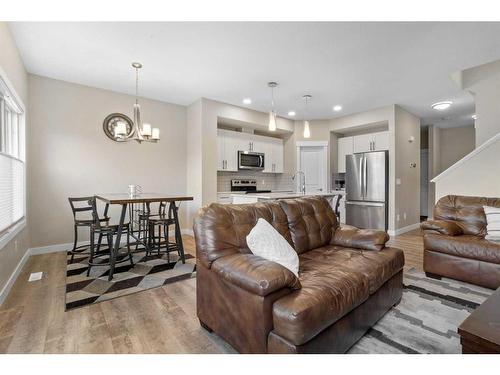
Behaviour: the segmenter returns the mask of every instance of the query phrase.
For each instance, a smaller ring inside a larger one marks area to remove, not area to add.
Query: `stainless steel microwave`
[[[238,169],[243,170],[263,170],[265,165],[265,157],[264,153],[253,152],[247,151],[238,151]]]

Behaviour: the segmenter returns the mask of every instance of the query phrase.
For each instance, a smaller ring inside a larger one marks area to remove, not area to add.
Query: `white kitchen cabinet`
[[[238,151],[247,151],[260,152],[265,154],[265,166],[264,173],[283,173],[284,167],[284,151],[283,140],[278,138],[256,135],[247,133],[221,129],[218,129],[217,134],[218,149],[217,168],[218,171],[225,171],[234,172],[238,171]]]
[[[284,167],[284,148],[282,139],[269,137],[264,137],[266,138],[264,144],[263,151],[257,151],[260,152],[264,152],[265,156],[265,169],[262,171],[265,173],[283,173]]]
[[[390,150],[389,149],[389,131],[386,131],[382,132],[374,133],[374,151]]]
[[[349,155],[353,154],[353,137],[344,137],[338,139],[338,173],[345,173],[346,171],[346,156]]]
[[[389,132],[387,131],[382,132],[372,133],[354,136],[354,142],[353,140],[354,148],[354,153],[388,150],[389,148]]]
[[[361,135],[358,135],[353,137],[353,149],[354,153],[360,153],[373,151],[372,146],[374,138],[372,134],[365,134]]]

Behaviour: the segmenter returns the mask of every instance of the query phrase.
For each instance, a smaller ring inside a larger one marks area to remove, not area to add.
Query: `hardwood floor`
[[[65,265],[66,257],[64,253],[53,253],[30,257],[23,269],[4,304],[0,306],[0,353],[233,353],[233,349],[215,335],[209,333],[200,327],[196,316],[195,279],[191,279],[108,301],[94,304],[66,312],[64,308],[65,296]],[[391,239],[389,245],[405,250],[406,269],[414,267],[422,271],[422,257],[423,249],[421,232],[417,230]],[[186,251],[194,255],[194,238],[185,235],[184,240]],[[44,271],[43,280],[27,283],[30,272]]]

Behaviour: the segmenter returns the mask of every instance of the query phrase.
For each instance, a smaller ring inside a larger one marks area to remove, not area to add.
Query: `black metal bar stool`
[[[118,233],[118,225],[113,225],[109,224],[109,218],[106,220],[99,218],[97,207],[96,198],[92,197],[89,201],[89,204],[92,208],[93,223],[90,227],[90,253],[88,263],[87,276],[90,275],[91,266],[106,266],[108,265],[114,269],[115,264],[129,261],[132,266],[134,266],[134,264],[130,247],[130,228],[129,223],[124,223],[123,228],[127,234],[127,252],[121,259],[117,259],[119,255],[120,245],[115,252],[113,237]],[[96,251],[95,247],[95,235],[98,234],[100,240],[103,236],[107,239],[108,249],[99,252],[100,244],[99,242]],[[109,255],[109,261],[96,261],[96,259],[108,255]],[[112,279],[111,272],[108,280]]]
[[[93,197],[77,197],[71,198],[71,196],[68,200],[70,204],[72,211],[74,219],[74,242],[72,250],[70,250],[71,256],[70,264],[74,259],[75,254],[85,252],[86,249],[89,248],[89,244],[81,245],[78,246],[78,227],[86,227],[90,229],[94,221],[93,216],[88,214],[87,217],[83,218],[84,213],[88,211],[91,215],[93,209],[89,202],[95,198]],[[109,205],[106,205],[103,218],[99,220],[104,222],[109,221],[108,212]],[[102,239],[102,235],[100,235],[98,241],[98,248],[100,248],[101,243]]]
[[[175,205],[170,204],[167,210],[167,202],[160,202],[157,215],[148,215],[149,235],[149,240],[148,242],[149,252],[157,250],[159,256],[161,253],[161,249],[164,248],[167,256],[167,262],[170,262],[170,252],[176,251],[184,264],[185,260],[182,244],[182,239],[177,235],[178,229],[178,223],[176,219]],[[175,241],[170,241],[170,236],[169,232],[172,225],[174,225],[175,231]],[[146,203],[146,212],[150,213],[151,211],[149,203]],[[158,233],[155,232],[157,228]],[[162,229],[163,231],[163,237],[162,234]]]

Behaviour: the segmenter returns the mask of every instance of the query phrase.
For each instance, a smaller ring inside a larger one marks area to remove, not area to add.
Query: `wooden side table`
[[[461,338],[462,350],[462,354],[491,354],[500,353],[500,287],[459,326],[458,331]]]

